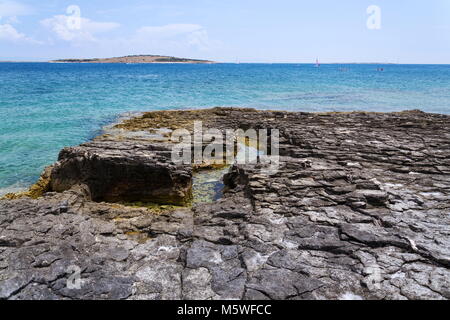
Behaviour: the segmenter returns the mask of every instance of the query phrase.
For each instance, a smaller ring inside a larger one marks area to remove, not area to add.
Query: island
[[[127,64],[148,63],[175,63],[206,64],[210,64],[215,63],[214,61],[194,59],[182,58],[174,57],[170,56],[152,55],[129,55],[129,56],[106,58],[80,59],[61,59],[48,61],[51,63],[123,63]]]

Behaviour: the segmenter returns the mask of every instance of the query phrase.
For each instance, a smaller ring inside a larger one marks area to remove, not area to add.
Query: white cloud
[[[201,50],[208,50],[211,46],[211,42],[209,38],[208,34],[206,30],[197,30],[199,31],[192,32],[188,37],[188,42],[189,44],[198,48]]]
[[[196,24],[168,24],[170,25],[158,26],[146,26],[137,30],[135,34],[130,40],[133,44],[150,44],[154,47],[163,47],[167,46],[172,47],[194,47],[201,50],[209,49],[211,43],[210,42],[207,31],[200,25]]]
[[[9,24],[3,24],[5,25],[0,25],[0,40],[11,40],[13,41],[22,39],[26,36],[23,34],[18,32],[14,27]]]
[[[0,17],[10,17],[26,15],[33,13],[33,8],[15,1],[7,0],[0,0]]]
[[[18,23],[19,21],[17,17],[19,16],[28,15],[33,13],[33,8],[27,5],[25,5],[16,1],[6,0],[0,0],[0,20],[2,20],[3,24],[0,24],[0,41],[6,41],[16,43],[21,43],[42,44],[42,42],[35,40],[16,30],[12,25]]]
[[[171,24],[163,26],[148,26],[138,29],[136,33],[136,37],[149,38],[155,39],[156,38],[162,39],[175,37],[180,35],[184,35],[201,30],[202,30],[202,26],[195,24]]]
[[[97,41],[95,34],[103,33],[118,28],[120,24],[112,22],[97,22],[86,18],[80,17],[79,26],[70,22],[73,17],[62,15],[56,15],[51,18],[40,21],[43,26],[53,31],[59,39],[72,42],[93,42]]]
[[[41,44],[41,42],[40,42],[28,37],[24,34],[17,31],[12,25],[8,24],[2,24],[4,25],[0,25],[0,41],[7,41],[19,43],[26,43]]]

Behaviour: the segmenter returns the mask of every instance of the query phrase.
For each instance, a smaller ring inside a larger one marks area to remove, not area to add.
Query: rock
[[[32,280],[32,276],[23,275],[19,275],[19,276],[12,277],[7,279],[7,280],[0,281],[0,300],[9,298],[20,291],[28,285],[29,285]]]
[[[118,262],[125,261],[129,256],[129,251],[124,248],[123,248],[117,247],[119,248],[112,248],[108,253],[109,257]]]
[[[73,148],[67,148],[61,151],[58,161],[52,170],[50,180],[50,189],[57,192],[69,190],[76,185],[86,185],[89,190],[92,200],[97,201],[122,202],[133,202],[137,201],[181,205],[187,203],[190,199],[192,173],[190,168],[170,163],[170,150],[160,150],[131,142],[120,142],[99,141],[89,143]]]
[[[448,214],[450,206],[450,117],[413,111],[396,113],[306,113],[259,111],[248,109],[216,108],[207,110],[152,112],[119,124],[119,132],[101,136],[81,146],[62,150],[58,163],[46,170],[40,194],[33,198],[30,193],[10,196],[0,201],[0,299],[257,299],[450,299],[450,218]],[[281,162],[277,171],[270,171],[262,164],[233,164],[225,177],[223,197],[211,203],[197,203],[192,206],[156,208],[146,202],[182,204],[190,200],[193,167],[172,163],[170,157],[171,145],[163,139],[154,139],[154,130],[184,128],[191,130],[195,120],[202,120],[205,128],[233,129],[240,128],[270,128],[279,130]]]
[[[209,300],[218,297],[216,293],[211,289],[211,283],[212,277],[207,268],[200,268],[196,269],[186,269],[183,273],[183,293],[184,291],[183,299],[192,300]]]
[[[313,291],[323,286],[321,281],[306,277],[297,273],[284,269],[278,270],[261,270],[254,274],[254,275],[247,285],[247,288],[258,291],[272,299],[279,300],[291,299]]]
[[[387,193],[383,191],[375,190],[361,190],[356,192],[357,196],[358,195],[364,196],[367,200],[368,203],[377,206],[381,206],[385,205],[388,198]]]

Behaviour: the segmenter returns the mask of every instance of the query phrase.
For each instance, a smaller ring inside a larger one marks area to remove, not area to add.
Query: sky
[[[188,0],[129,0],[125,1],[109,0],[0,0],[0,60],[31,60],[41,61],[63,58],[98,58],[140,54],[153,54],[213,60],[220,62],[315,62],[317,58],[323,63],[368,62],[450,64],[450,0],[339,0]]]

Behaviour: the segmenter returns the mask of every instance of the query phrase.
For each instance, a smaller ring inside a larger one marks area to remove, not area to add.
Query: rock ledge
[[[297,113],[215,108],[195,111],[151,112],[119,124],[112,132],[80,146],[62,150],[58,162],[47,170],[33,192],[0,200],[0,299],[366,299],[450,299],[450,116],[411,111],[398,113]],[[205,127],[222,129],[275,128],[280,130],[281,167],[277,173],[267,174],[256,165],[233,165],[224,179],[225,189],[223,198],[215,202],[182,207],[165,206],[158,210],[136,205],[136,201],[179,205],[190,201],[193,167],[173,164],[170,160],[170,146],[164,129],[191,128],[194,120],[202,120]]]

